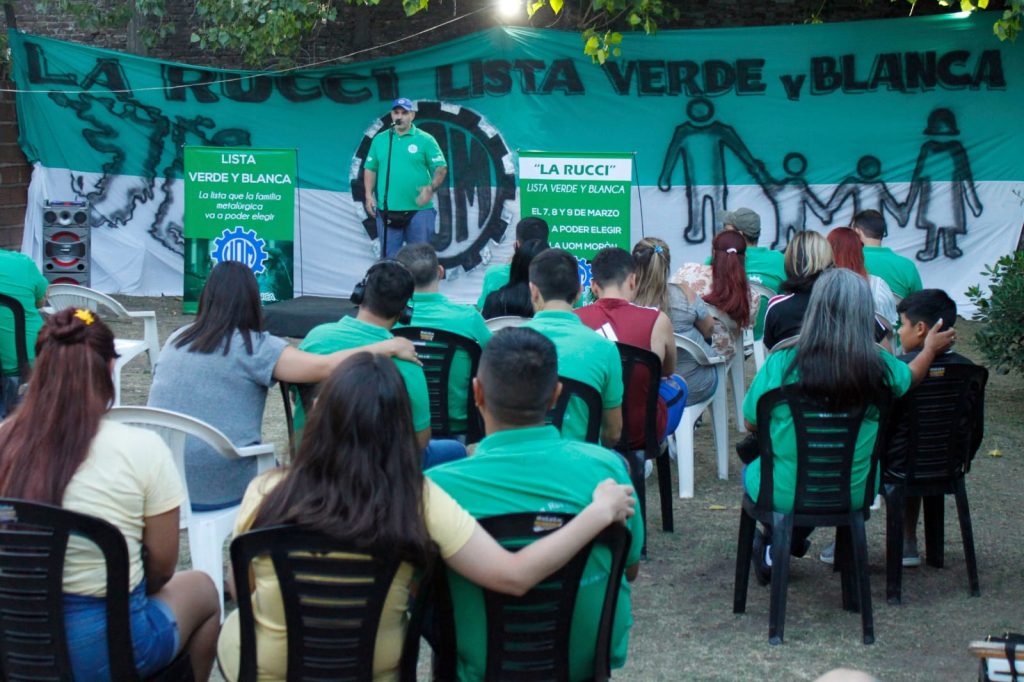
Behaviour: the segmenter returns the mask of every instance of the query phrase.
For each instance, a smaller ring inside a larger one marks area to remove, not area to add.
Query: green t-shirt
[[[383,207],[386,182],[388,186],[388,210],[416,210],[434,207],[432,201],[422,207],[415,204],[421,187],[431,184],[434,170],[447,164],[436,139],[431,135],[412,125],[406,134],[395,133],[391,142],[395,156],[390,168],[389,181],[387,176],[390,132],[386,131],[374,137],[365,162],[366,169],[377,173],[376,194],[379,206]]]
[[[783,252],[763,247],[753,246],[748,246],[745,255],[745,270],[748,279],[758,283],[778,293],[781,285],[786,279]],[[767,299],[762,296],[758,313],[753,332],[755,338],[760,340],[763,336],[764,319],[767,309]],[[705,262],[706,266],[711,264],[710,256]]]
[[[485,271],[482,290],[477,302],[477,309],[482,310],[489,294],[508,284],[510,277],[510,263],[493,265]]]
[[[774,508],[783,514],[792,511],[796,484],[797,447],[795,426],[789,408],[784,405],[776,408],[771,419],[771,438],[775,454],[773,473],[774,489],[773,494]],[[743,411],[745,420],[756,425],[757,403],[761,396],[773,389],[796,382],[797,372],[784,376],[796,353],[796,348],[789,348],[769,355],[753,380],[744,400]],[[878,429],[877,414],[873,416],[868,412],[858,433],[851,476],[851,501],[855,509],[861,507],[863,502],[862,492],[870,467],[870,461]],[[901,396],[910,388],[912,377],[909,367],[886,351],[878,349],[888,369],[887,382],[896,398]],[[759,493],[761,469],[760,459],[756,459],[746,468],[744,476],[745,488],[752,499],[756,500]]]
[[[432,328],[457,334],[476,342],[482,349],[490,339],[491,334],[479,312],[471,306],[452,303],[445,295],[436,293],[414,293],[412,300],[413,313],[411,326]],[[471,379],[471,365],[469,357],[465,352],[459,351],[454,355],[449,373],[448,392],[450,426],[453,432],[462,434],[466,429],[468,392]]]
[[[45,297],[48,283],[31,258],[19,252],[9,251],[0,249],[0,292],[17,299],[24,309],[26,321],[25,331],[27,351],[30,364],[34,361],[36,339],[43,322],[36,303]],[[5,373],[14,374],[17,370],[17,360],[14,336],[14,318],[9,308],[0,307],[0,365]]]
[[[559,375],[593,386],[600,393],[604,410],[620,407],[622,403],[623,389],[621,358],[615,344],[589,328],[573,312],[555,311],[541,311],[523,326],[536,330],[551,340],[557,349]],[[569,402],[563,421],[562,434],[564,438],[580,441],[585,440],[589,415],[582,400],[575,399]]]
[[[561,439],[553,426],[543,426],[502,431],[485,437],[472,457],[429,469],[427,475],[476,518],[526,511],[577,513],[590,503],[595,485],[608,478],[629,485],[630,480],[622,459],[614,453],[600,446]],[[581,579],[570,634],[570,679],[576,680],[590,679],[593,674],[593,654],[598,622],[610,567],[610,554],[602,546],[592,552]],[[486,667],[486,617],[481,589],[449,570],[458,646],[458,671],[460,680],[481,680]],[[613,667],[623,667],[627,655],[629,630],[632,624],[630,585],[623,578],[612,630],[611,658]],[[626,566],[638,563],[643,542],[643,525],[638,508],[627,524],[632,535]]]
[[[913,261],[894,252],[890,248],[879,246],[864,246],[863,251],[866,269],[868,273],[879,277],[887,283],[894,294],[901,299],[923,288],[920,275]]]
[[[393,335],[389,330],[351,317],[343,317],[338,322],[321,324],[311,330],[300,344],[298,349],[311,353],[325,355],[341,350],[347,350],[391,339]],[[402,377],[410,398],[414,430],[418,432],[430,427],[429,397],[424,373],[420,365],[401,359],[395,359],[394,361]],[[297,430],[304,424],[304,413],[300,403],[296,407],[294,423]]]

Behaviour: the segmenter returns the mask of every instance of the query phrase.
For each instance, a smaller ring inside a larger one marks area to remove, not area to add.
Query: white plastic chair
[[[180,527],[188,530],[189,546],[193,568],[207,573],[213,580],[222,600],[224,596],[223,581],[224,568],[223,553],[224,542],[232,532],[240,505],[209,511],[192,511],[186,480],[184,456],[187,436],[197,437],[230,461],[246,457],[256,457],[258,474],[276,466],[275,446],[271,443],[237,447],[219,430],[203,421],[172,411],[149,407],[114,407],[107,416],[118,422],[142,427],[155,432],[165,441],[171,450],[185,493],[185,501],[181,509]]]
[[[154,311],[129,311],[115,299],[108,295],[86,287],[69,284],[52,284],[47,291],[48,306],[53,312],[69,307],[81,308],[97,312],[100,305],[119,319],[141,319],[144,323],[144,335],[142,339],[131,339],[115,338],[115,349],[119,356],[115,362],[113,374],[115,392],[114,405],[120,405],[120,382],[122,368],[135,357],[145,351],[148,355],[151,372],[160,352],[156,315]]]
[[[699,365],[715,367],[718,377],[717,387],[712,397],[700,403],[686,406],[675,433],[677,460],[679,475],[679,498],[692,498],[694,494],[694,428],[698,419],[710,405],[715,439],[718,471],[718,477],[723,480],[728,480],[728,440],[727,417],[726,380],[727,369],[724,358],[718,355],[710,356],[701,345],[686,337],[676,334],[675,341],[678,353],[689,353]]]
[[[531,318],[516,316],[500,316],[486,320],[485,323],[488,329],[493,333],[505,328],[512,327],[517,327],[531,320]]]
[[[745,340],[748,333],[751,342],[756,369],[760,370],[766,358],[766,350],[763,341],[763,333],[761,338],[755,338],[751,327],[745,330]],[[748,280],[750,288],[760,297],[762,307],[767,306],[767,301],[778,294],[763,284],[752,280]]]
[[[736,429],[741,434],[746,434],[742,412],[745,393],[745,377],[744,334],[740,333],[736,322],[724,312],[711,305],[706,306],[713,317],[724,325],[734,340],[734,352],[732,360],[728,364],[728,377],[732,388],[736,413]]]

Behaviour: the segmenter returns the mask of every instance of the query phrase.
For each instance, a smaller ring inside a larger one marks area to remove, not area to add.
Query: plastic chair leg
[[[712,418],[717,454],[718,478],[722,480],[728,480],[728,410],[726,396],[723,388],[721,392],[716,394],[712,402]]]
[[[694,422],[699,413],[696,409],[689,407],[684,412],[683,417],[676,431],[677,457],[677,462],[679,482],[679,497],[683,499],[692,498],[694,493]]]
[[[854,558],[854,571],[857,587],[857,593],[861,616],[863,643],[866,645],[874,643],[874,632],[868,560],[868,554],[864,516],[862,512],[852,514],[851,520],[851,530]]]
[[[674,532],[674,526],[672,500],[671,463],[666,450],[656,458],[662,521],[662,528],[664,532]]]
[[[115,365],[112,373],[114,389],[114,395],[113,406],[117,406],[121,405],[121,373],[123,366],[122,360],[120,358],[115,361]]]
[[[886,503],[886,597],[888,604],[897,605],[901,604],[902,580],[903,529],[905,510],[905,487],[900,485],[886,484],[884,488]]]
[[[742,413],[745,390],[744,379],[744,358],[741,350],[735,357],[730,367],[729,372],[735,405],[736,415],[736,428],[739,433],[746,434],[746,430]]]
[[[964,550],[966,567],[968,574],[970,594],[974,597],[980,596],[980,588],[975,551],[972,525],[964,477],[961,477],[954,482],[955,497]]]
[[[836,529],[836,545],[834,563],[840,574],[842,598],[842,606],[844,610],[855,612],[859,609],[858,599],[854,577],[854,557],[851,530],[849,526],[841,526]]]
[[[784,639],[784,633],[788,584],[788,574],[790,558],[790,548],[793,528],[791,516],[774,513],[771,543],[772,574],[770,588],[769,638],[770,644],[775,645],[781,644]]]
[[[645,470],[644,461],[644,455],[643,451],[628,450],[629,454],[628,458],[634,489],[640,504],[640,509],[644,531],[644,543],[641,553],[644,558],[647,554],[647,512]]]
[[[751,567],[752,545],[756,527],[755,519],[741,509],[740,521],[738,535],[736,564],[735,569],[734,598],[733,613],[745,613],[745,608]]]
[[[944,495],[923,497],[923,506],[925,533],[926,557],[927,565],[941,569],[944,565]]]

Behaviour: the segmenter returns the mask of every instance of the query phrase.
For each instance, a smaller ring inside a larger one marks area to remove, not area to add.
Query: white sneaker
[[[646,460],[644,466],[644,475],[645,479],[650,477],[653,471],[653,460]]]

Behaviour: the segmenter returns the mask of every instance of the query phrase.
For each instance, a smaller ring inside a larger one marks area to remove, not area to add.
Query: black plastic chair
[[[902,584],[903,528],[906,496],[923,497],[927,565],[942,568],[944,561],[944,501],[946,495],[955,495],[971,596],[981,596],[965,477],[983,436],[984,392],[989,372],[982,366],[959,364],[933,366],[925,380],[896,404],[892,424],[893,431],[883,469],[883,490],[886,500],[886,531],[887,601],[891,604],[901,604]]]
[[[629,531],[621,524],[612,524],[562,567],[521,597],[517,597],[483,590],[487,622],[487,659],[484,680],[490,682],[513,680],[525,682],[568,682],[571,626],[580,580],[594,544],[605,544],[611,552],[611,564],[594,649],[594,682],[602,682],[610,678],[610,657],[612,628],[631,538]],[[517,549],[556,530],[573,518],[571,514],[530,512],[505,515],[479,519],[481,526],[508,549]],[[455,680],[456,630],[446,578],[441,570],[435,593],[435,612],[438,628],[434,673],[434,680],[447,681]]]
[[[320,384],[311,383],[295,384],[284,381],[278,381],[282,397],[288,438],[288,446],[291,457],[296,455],[299,443],[299,439],[296,434],[294,420],[295,408],[299,405],[304,406],[304,415],[307,415],[312,406]]]
[[[400,327],[392,330],[395,336],[406,338],[414,343],[427,380],[431,415],[431,435],[435,438],[448,438],[464,434],[468,443],[478,442],[483,436],[483,423],[473,397],[472,378],[477,374],[482,350],[474,340],[451,332],[425,327]],[[449,385],[451,364],[457,352],[466,353],[470,362],[470,381],[466,388],[467,400],[466,404],[467,424],[465,431],[453,431],[449,414]]]
[[[385,599],[402,560],[373,555],[320,533],[289,526],[276,526],[242,533],[231,542],[230,551],[239,612],[240,648],[239,682],[251,682],[257,679],[256,636],[250,582],[250,563],[257,558],[269,558],[275,569],[284,607],[288,640],[287,681],[327,679],[339,682],[372,682],[376,635]],[[404,644],[400,668],[400,680],[415,681],[424,600],[418,600],[413,609]],[[431,570],[423,581],[428,584]]]
[[[625,457],[630,465],[631,478],[640,501],[641,511],[646,532],[647,509],[646,498],[646,486],[644,466],[645,460],[655,460],[657,464],[661,507],[662,527],[665,532],[674,532],[672,496],[671,465],[667,450],[662,449],[658,439],[657,420],[657,406],[659,394],[661,371],[661,362],[656,353],[617,341],[622,364],[624,393],[622,404],[622,418],[623,426],[621,438],[615,449]],[[634,373],[642,369],[648,378],[644,406],[644,424],[642,437],[644,449],[634,450],[632,444],[641,439],[630,431],[631,413],[639,402],[630,392],[635,389]],[[646,556],[646,540],[642,552]]]
[[[17,366],[12,368],[0,366],[0,413],[0,418],[5,417],[19,401],[19,388],[28,381],[30,368],[28,358],[26,334],[26,316],[24,308],[18,300],[8,295],[0,294],[0,307],[6,307],[11,311],[14,327],[14,336]]]
[[[50,505],[4,498],[0,498],[0,629],[0,679],[11,681],[71,680],[73,676],[64,628],[63,581],[64,560],[69,535],[80,536],[94,543],[103,553],[106,571],[107,642],[112,680],[135,682],[140,679],[133,660],[129,619],[128,550],[123,535],[116,527],[103,520]],[[150,680],[192,680],[192,665],[186,652]]]
[[[588,414],[588,421],[585,441],[593,443],[600,443],[600,432],[603,413],[602,399],[600,393],[590,385],[559,375],[558,379],[562,386],[562,390],[554,406],[546,416],[546,423],[554,426],[561,431],[565,414],[571,399],[583,400]]]
[[[757,404],[758,444],[761,463],[759,496],[756,502],[744,493],[739,530],[734,595],[734,614],[745,611],[753,542],[756,521],[772,527],[772,569],[769,622],[769,642],[777,645],[783,642],[792,531],[794,527],[837,527],[835,563],[841,574],[843,609],[861,612],[863,642],[870,645],[874,640],[865,525],[874,496],[879,457],[885,446],[885,430],[892,400],[888,393],[876,397],[875,402],[844,412],[836,412],[827,405],[804,396],[794,384],[764,393]],[[796,483],[793,511],[786,514],[774,511],[773,490],[774,450],[770,434],[771,413],[778,406],[787,406],[793,415],[798,450]],[[851,475],[857,435],[868,409],[877,412],[879,429],[863,491],[851,491]],[[855,492],[862,501],[861,509],[852,509],[851,496]]]

